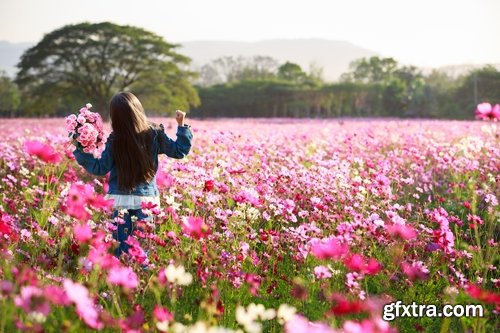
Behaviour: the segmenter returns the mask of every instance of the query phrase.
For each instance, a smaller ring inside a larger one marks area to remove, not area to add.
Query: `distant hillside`
[[[372,51],[361,48],[348,42],[319,39],[277,39],[256,42],[201,41],[185,42],[179,52],[184,54],[193,59],[193,67],[198,67],[209,62],[214,59],[224,56],[238,56],[240,55],[245,57],[258,55],[269,56],[276,59],[281,63],[288,61],[298,63],[305,71],[309,71],[309,66],[313,63],[324,69],[324,78],[329,81],[336,80],[340,75],[348,70],[349,62],[359,58],[379,55]]]
[[[376,52],[359,47],[348,42],[320,39],[276,39],[256,42],[205,41],[184,42],[178,50],[179,53],[186,55],[192,59],[192,68],[196,69],[216,58],[227,56],[240,56],[248,57],[258,55],[273,57],[281,63],[288,61],[298,63],[305,71],[309,71],[309,66],[313,63],[323,68],[325,81],[336,81],[342,73],[346,72],[351,61],[364,57],[377,56]],[[24,51],[36,43],[13,43],[0,41],[0,70],[6,71],[9,76],[14,77],[17,71],[15,67]],[[473,69],[482,67],[484,65],[452,65],[438,68],[453,76],[464,74]],[[423,68],[424,73],[428,74],[433,68]],[[493,64],[496,68],[500,69],[500,64]]]
[[[0,70],[7,72],[7,76],[14,77],[17,71],[16,65],[19,61],[21,56],[25,50],[34,45],[36,43],[13,43],[2,41],[0,41]]]

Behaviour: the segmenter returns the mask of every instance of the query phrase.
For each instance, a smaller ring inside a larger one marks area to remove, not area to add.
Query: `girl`
[[[120,217],[124,219],[117,224],[117,229],[112,235],[119,243],[119,247],[115,250],[115,254],[118,258],[122,252],[128,252],[129,247],[126,241],[129,235],[133,234],[136,220],[145,220],[149,218],[141,211],[141,203],[150,202],[159,205],[159,193],[156,183],[156,175],[158,168],[158,154],[164,154],[173,158],[180,159],[186,156],[190,150],[193,136],[189,125],[184,124],[185,112],[176,110],[176,118],[178,125],[176,142],[166,135],[163,125],[156,126],[148,123],[143,107],[135,95],[128,92],[120,92],[113,97],[110,103],[110,114],[112,130],[100,159],[94,158],[92,154],[85,153],[77,148],[73,153],[76,160],[88,172],[97,176],[103,176],[110,172],[107,198],[114,199],[114,209],[113,218]]]

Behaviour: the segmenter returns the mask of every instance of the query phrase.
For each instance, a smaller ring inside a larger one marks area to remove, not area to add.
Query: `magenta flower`
[[[382,267],[376,259],[372,258],[366,258],[361,255],[357,254],[352,254],[344,259],[344,263],[349,270],[358,272],[370,275],[374,275],[378,273]]]
[[[137,276],[130,267],[112,267],[109,271],[107,281],[112,284],[116,285],[120,285],[126,288],[131,289],[135,289],[139,284],[139,280],[138,282]]]
[[[77,241],[81,243],[83,243],[91,239],[92,237],[92,230],[88,224],[86,223],[79,223],[74,225],[73,230],[74,236]]]
[[[57,163],[61,161],[61,157],[50,145],[44,144],[38,141],[26,141],[24,144],[24,149],[28,154],[36,156],[45,162],[52,163]]]
[[[91,185],[79,183],[73,183],[71,186],[63,208],[63,211],[72,216],[82,221],[87,221],[90,217],[90,213],[86,207],[90,206],[97,209],[102,209],[105,211],[109,211],[113,204],[113,199],[107,200],[100,194],[95,194],[94,189]]]
[[[497,104],[493,106],[489,103],[479,103],[475,111],[475,115],[476,119],[485,120],[497,121],[500,120],[500,104]]]
[[[335,238],[330,238],[325,241],[321,241],[317,240],[311,244],[311,253],[319,259],[339,259],[347,254],[350,248],[345,244],[341,243]]]
[[[386,225],[388,226],[386,228],[390,235],[394,236],[398,236],[404,240],[410,240],[416,237],[417,233],[413,227],[407,225],[401,224],[394,224],[390,225]]]
[[[173,316],[172,313],[169,312],[167,308],[156,305],[153,311],[154,318],[158,321],[161,322],[169,322],[173,320]]]
[[[97,194],[93,195],[89,195],[87,198],[87,203],[96,209],[101,209],[108,212],[113,207],[114,199],[105,199],[103,195]]]
[[[82,221],[86,221],[90,218],[90,214],[86,208],[87,204],[87,199],[93,195],[93,188],[89,185],[82,184],[78,183],[74,183],[71,187],[65,202],[65,206],[63,210],[68,214]]]
[[[203,217],[199,217],[189,216],[191,217],[184,218],[181,225],[183,232],[187,234],[191,237],[197,239],[203,238],[210,234],[210,230],[208,226],[204,222]]]

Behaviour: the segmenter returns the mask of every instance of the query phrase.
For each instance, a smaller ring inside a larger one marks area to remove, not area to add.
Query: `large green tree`
[[[15,82],[21,87],[27,102],[23,107],[28,111],[39,113],[47,113],[62,107],[76,108],[88,101],[94,105],[94,109],[107,117],[107,106],[112,95],[119,91],[136,89],[138,97],[142,100],[145,106],[156,111],[167,111],[177,108],[186,108],[190,105],[199,105],[198,95],[189,82],[196,74],[185,69],[189,63],[190,59],[173,51],[180,45],[168,43],[160,36],[140,28],[131,26],[122,26],[107,22],[94,24],[86,23],[65,26],[48,34],[36,45],[24,52],[18,65],[19,71]]]

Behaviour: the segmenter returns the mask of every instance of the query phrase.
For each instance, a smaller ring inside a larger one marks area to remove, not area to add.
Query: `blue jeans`
[[[129,238],[137,228],[136,223],[140,220],[151,220],[153,215],[149,216],[143,213],[141,209],[128,209],[126,214],[124,214],[123,219],[125,223],[121,224],[113,222],[117,229],[113,233],[113,238],[120,242],[119,247],[115,249],[115,256],[119,258],[123,252],[128,253],[129,245],[124,242]],[[113,219],[119,215],[119,211],[115,210],[113,213]],[[137,217],[137,221],[132,223],[132,216]]]

